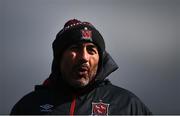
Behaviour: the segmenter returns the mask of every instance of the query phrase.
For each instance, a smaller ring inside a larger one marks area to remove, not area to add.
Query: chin
[[[89,84],[89,80],[86,80],[82,79],[84,80],[77,80],[71,83],[72,86],[78,88],[84,87],[88,85]]]

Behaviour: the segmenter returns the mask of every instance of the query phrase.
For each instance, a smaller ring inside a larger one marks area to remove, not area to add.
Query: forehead
[[[90,46],[88,47],[93,47],[97,49],[97,47],[94,43],[88,42],[78,42],[80,43],[76,43],[69,46],[68,48],[74,46],[85,47]]]

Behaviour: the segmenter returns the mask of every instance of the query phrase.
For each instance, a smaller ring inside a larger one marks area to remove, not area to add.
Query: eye
[[[73,45],[69,47],[69,50],[73,51],[77,51],[80,50],[80,46],[76,45]]]
[[[98,51],[96,47],[92,46],[88,46],[87,49],[88,53],[92,55],[94,55],[98,53]]]

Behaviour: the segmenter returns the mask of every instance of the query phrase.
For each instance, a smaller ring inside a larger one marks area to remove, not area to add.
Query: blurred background
[[[180,47],[180,0],[0,0],[0,114],[8,114],[15,103],[26,94],[33,90],[35,85],[40,84],[49,76],[51,69],[51,65],[53,57],[51,45],[57,33],[63,26],[66,21],[73,18],[76,18],[83,21],[90,21],[100,31],[104,38],[106,43],[106,48],[118,64],[120,68],[108,77],[115,85],[128,89],[137,95],[149,108],[154,114],[180,114]]]

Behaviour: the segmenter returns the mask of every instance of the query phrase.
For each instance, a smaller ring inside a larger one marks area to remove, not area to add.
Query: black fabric
[[[135,114],[142,115],[151,114],[151,113],[148,109],[135,95],[128,91],[122,88],[115,86],[114,86],[106,80],[103,83],[99,84],[99,86],[94,89],[91,89],[86,92],[76,96],[76,103],[74,115],[75,114],[81,115],[79,114],[87,115],[91,115],[92,113],[92,102],[99,102],[99,100],[102,100],[102,102],[109,104],[108,114],[111,115],[119,115],[123,115],[127,114],[132,115],[132,114],[137,115]],[[69,115],[71,102],[72,102],[72,95],[69,93],[62,93],[63,88],[61,88],[62,91],[59,91],[49,89],[45,87],[43,88],[42,86],[35,89],[37,90],[27,95],[19,102],[16,105],[13,109],[11,113],[12,114],[22,114],[31,115],[35,114],[39,115],[44,114],[58,114]],[[53,108],[48,111],[42,111],[40,106],[44,105],[47,104],[53,105]]]
[[[92,113],[92,103],[98,103],[101,99],[103,103],[105,103],[109,104],[108,113],[110,115],[119,114],[117,115],[124,114],[130,114],[128,115],[135,114],[143,114],[141,115],[151,114],[151,113],[147,107],[139,100],[139,98],[129,91],[125,89],[112,85],[105,77],[118,68],[116,64],[113,59],[112,59],[108,53],[107,52],[104,58],[105,58],[103,65],[103,69],[99,72],[98,76],[99,78],[92,84],[83,89],[74,91],[72,88],[67,86],[66,83],[61,80],[57,81],[52,79],[61,79],[59,78],[53,78],[47,81],[50,83],[37,86],[36,85],[35,91],[32,92],[22,98],[13,108],[11,112],[12,116],[14,114],[35,114],[39,115],[44,114],[58,114],[69,115],[70,111],[71,102],[72,102],[74,96],[76,96],[76,103],[75,110],[74,114],[79,114],[91,115]],[[47,109],[41,107],[46,105]]]

